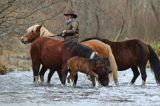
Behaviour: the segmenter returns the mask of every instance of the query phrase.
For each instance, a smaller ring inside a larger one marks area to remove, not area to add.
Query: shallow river
[[[102,87],[100,86],[97,88],[92,87],[91,82],[87,80],[85,75],[83,74],[79,74],[79,77],[77,86],[75,87],[66,86],[62,87],[60,83],[59,79],[56,72],[52,78],[51,85],[46,84],[38,86],[34,85],[32,81],[32,71],[26,72],[22,72],[18,71],[10,73],[0,76],[0,106],[83,106],[104,106],[108,105],[115,106],[119,105],[121,106],[144,105],[142,106],[160,105],[160,86],[158,86],[155,82],[154,76],[153,73],[152,74],[150,70],[147,70],[147,83],[145,87],[142,87],[141,84],[142,81],[140,75],[138,78],[134,86],[130,86],[129,83],[132,77],[132,71],[130,70],[125,70],[127,71],[119,72],[119,87],[116,87],[112,81],[108,87]]]

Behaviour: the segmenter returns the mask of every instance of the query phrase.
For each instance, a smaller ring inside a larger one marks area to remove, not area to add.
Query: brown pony
[[[153,70],[157,84],[160,84],[160,62],[158,58],[158,57],[154,51],[151,46],[145,43],[140,40],[136,39],[119,42],[113,42],[106,39],[98,38],[99,37],[95,37],[93,38],[89,38],[82,41],[82,42],[86,41],[95,40],[95,39],[103,42],[109,45],[110,45],[111,48],[116,61],[118,66],[118,70],[121,71],[125,70],[129,68],[131,68],[133,72],[133,76],[134,75],[131,81],[131,84],[134,84],[135,81],[139,75],[141,72],[142,80],[142,85],[145,85],[146,81],[146,77],[147,77],[146,73],[146,69],[145,67],[147,63],[148,59],[149,60],[151,67],[152,71]],[[140,72],[139,74],[138,66],[140,70]]]
[[[105,83],[103,83],[104,81],[101,80],[104,80],[107,75],[108,77],[110,70],[109,72],[110,68],[108,64],[107,68],[109,68],[105,70],[104,67],[105,67],[103,63],[105,62],[101,59],[97,61],[81,57],[75,56],[71,58],[67,61],[67,68],[70,69],[70,75],[68,77],[68,82],[69,82],[71,86],[73,86],[75,81],[74,82],[75,78],[76,74],[77,76],[78,71],[87,74],[85,75],[89,75],[91,77],[92,85],[96,87],[98,87],[98,82],[96,81],[98,81],[104,86],[108,85],[109,81],[109,78],[107,83],[106,80]]]
[[[38,75],[40,67],[41,64],[43,66],[42,69],[47,69],[48,67],[51,71],[55,72],[53,71],[57,70],[60,80],[62,84],[66,84],[65,83],[67,72],[68,71],[64,72],[61,71],[62,67],[63,64],[70,58],[74,56],[79,56],[83,57],[88,58],[92,57],[94,59],[98,57],[100,58],[100,56],[95,53],[95,51],[88,47],[87,46],[77,45],[76,51],[72,50],[69,50],[64,43],[63,40],[55,39],[48,37],[40,37],[41,35],[41,27],[43,26],[37,26],[35,29],[35,30],[28,31],[23,37],[22,35],[21,41],[24,43],[32,43],[30,51],[32,61],[32,65],[34,80],[36,83],[40,83],[38,81]],[[108,77],[108,75],[106,79],[105,81],[107,81]],[[42,34],[44,34],[43,32]]]

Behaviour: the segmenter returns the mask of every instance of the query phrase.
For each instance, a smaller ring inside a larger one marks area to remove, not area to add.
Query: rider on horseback
[[[65,45],[68,49],[68,50],[74,54],[85,54],[82,56],[89,58],[94,59],[92,58],[97,59],[99,59],[99,55],[90,48],[86,46],[79,43],[78,44],[79,32],[79,24],[77,20],[76,21],[77,15],[78,14],[75,14],[73,10],[68,10],[70,11],[67,11],[64,15],[66,19],[66,22],[67,26],[65,30],[60,34],[57,36],[60,36],[64,38],[64,41]],[[88,54],[87,56],[85,52],[88,52]]]
[[[79,27],[78,29],[79,24],[77,20],[76,21],[77,15],[78,14],[75,14],[73,10],[71,10],[67,11],[64,15],[66,18],[66,22],[67,26],[65,30],[60,34],[58,35],[64,37],[65,42],[67,43],[68,41],[68,43],[71,42],[77,43],[78,42],[79,34]]]

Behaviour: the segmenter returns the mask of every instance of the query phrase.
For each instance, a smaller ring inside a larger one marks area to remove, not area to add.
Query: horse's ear
[[[37,25],[36,32],[40,32],[40,30],[42,26],[43,25],[39,25],[38,27]]]

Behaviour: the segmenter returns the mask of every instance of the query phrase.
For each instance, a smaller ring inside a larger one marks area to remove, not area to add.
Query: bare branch
[[[125,22],[124,17],[122,20],[122,24],[120,29],[116,37],[115,41],[118,41],[122,33],[124,28]]]
[[[99,18],[97,14],[98,13],[95,13],[97,24],[97,29],[96,36],[99,36],[99,29],[100,27],[99,22]]]
[[[127,1],[125,8],[124,6],[124,11],[122,15],[122,23],[117,35],[115,39],[115,41],[118,41],[120,37],[121,35],[122,37],[122,33],[124,29],[125,23],[125,18],[127,14],[128,0]]]

